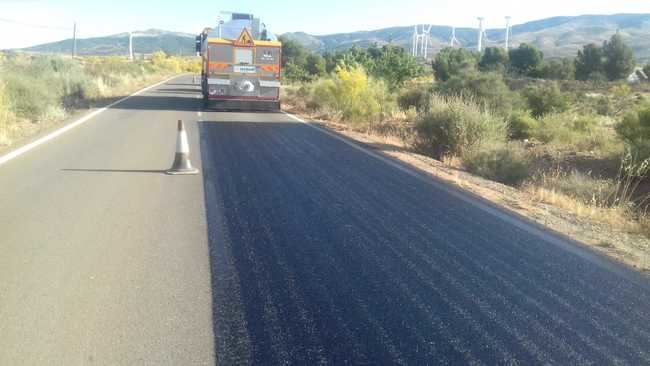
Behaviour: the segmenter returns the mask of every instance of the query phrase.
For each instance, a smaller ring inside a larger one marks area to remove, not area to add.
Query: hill
[[[167,31],[155,29],[149,29],[149,30],[134,32],[133,45],[135,54],[149,54],[159,50],[164,51],[169,54],[177,54],[187,55],[194,54],[194,35],[185,33]],[[80,55],[128,55],[129,36],[127,32],[104,37],[86,38],[77,40],[77,53]],[[23,49],[22,51],[42,53],[70,53],[72,48],[72,38],[67,40],[39,45]]]
[[[635,51],[637,59],[650,60],[650,14],[615,14],[613,15],[587,15],[568,17],[554,17],[520,24],[513,27],[512,45],[516,46],[523,42],[531,43],[539,47],[548,58],[573,57],[583,45],[591,42],[599,44],[618,31],[622,34],[625,40]],[[296,40],[310,49],[323,52],[349,48],[356,45],[362,47],[375,43],[381,45],[391,43],[410,49],[414,26],[384,28],[378,30],[326,35],[311,35],[301,32],[283,34],[287,38]],[[432,49],[436,51],[448,45],[451,32],[451,26],[437,26],[431,27]],[[477,42],[477,30],[470,28],[456,28],[456,36],[463,47],[474,48]],[[487,29],[488,39],[492,41],[488,45],[502,45],[505,34],[504,28]]]
[[[573,57],[583,45],[591,42],[599,44],[618,31],[633,49],[640,60],[650,60],[650,14],[615,14],[613,15],[587,15],[568,17],[553,17],[520,24],[513,27],[512,45],[516,46],[523,42],[531,43],[539,47],[547,58]],[[413,26],[383,28],[378,30],[324,35],[312,35],[302,32],[286,33],[282,36],[298,41],[309,49],[322,52],[349,48],[353,46],[366,47],[374,43],[381,45],[391,43],[410,49],[413,30]],[[171,54],[194,54],[194,35],[191,34],[152,29],[135,33],[134,42],[135,53],[152,53],[160,49]],[[78,55],[126,55],[128,51],[128,33],[122,33],[109,36],[81,39],[77,41]],[[69,53],[72,47],[72,39],[39,45],[24,49],[24,51],[43,53]],[[448,45],[452,27],[436,25],[431,28],[432,51],[436,51]],[[456,28],[456,36],[463,47],[476,48],[477,30],[472,28]],[[489,45],[502,45],[505,31],[501,28],[487,29]]]

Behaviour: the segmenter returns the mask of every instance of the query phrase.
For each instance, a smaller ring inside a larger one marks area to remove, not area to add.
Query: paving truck
[[[202,72],[201,79],[204,107],[222,110],[257,110],[280,111],[280,98],[282,45],[260,20],[251,14],[229,13],[226,21],[221,20],[215,28],[206,28],[196,39],[196,51],[202,56]]]

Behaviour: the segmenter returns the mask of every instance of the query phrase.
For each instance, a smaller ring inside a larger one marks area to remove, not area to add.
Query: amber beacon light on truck
[[[219,22],[216,28],[206,28],[196,39],[196,51],[202,56],[202,70],[201,81],[204,104],[206,108],[242,110],[280,110],[280,98],[282,45],[260,20],[249,14],[230,13],[229,20]]]

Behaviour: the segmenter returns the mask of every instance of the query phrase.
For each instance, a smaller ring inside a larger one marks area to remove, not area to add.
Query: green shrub
[[[33,56],[21,54],[14,54],[3,56],[1,71],[6,97],[10,102],[10,112],[16,118],[29,120],[36,122],[47,120],[58,120],[64,118],[67,110],[84,105],[88,100],[121,94],[131,90],[150,76],[167,74],[183,70],[196,69],[198,59],[192,58],[169,57],[161,53],[154,55],[152,62],[131,62],[122,57],[92,57],[75,60],[59,56]]]
[[[328,79],[320,79],[312,84],[311,88],[309,105],[316,108],[339,114],[343,120],[353,122],[370,122],[380,120],[391,114],[395,107],[395,103],[384,82],[370,78],[360,65],[348,67],[337,66],[335,74]]]
[[[501,74],[492,72],[470,72],[465,74],[452,76],[446,82],[437,84],[437,91],[442,94],[453,96],[469,96],[478,102],[485,105],[493,111],[503,116],[509,115],[519,104],[518,97],[515,93],[511,91],[505,83]]]
[[[0,79],[0,146],[8,144],[8,126],[13,117],[9,98],[6,87],[3,81]]]
[[[598,123],[597,119],[592,116],[584,115],[579,115],[574,118],[571,122],[571,128],[576,131],[581,132],[587,132],[592,131],[597,124]]]
[[[472,72],[477,70],[478,62],[480,55],[463,48],[456,48],[448,47],[441,50],[436,56],[432,66],[436,80],[443,82],[447,81],[453,76],[461,75]]]
[[[539,125],[533,130],[532,137],[545,143],[551,143],[558,149],[576,151],[596,152],[602,155],[618,154],[622,152],[622,146],[621,142],[615,135],[611,133],[611,129],[601,123],[598,117],[590,115],[579,115],[574,113],[567,112],[558,114],[548,114],[538,119]]]
[[[93,88],[95,87],[93,80],[78,61],[54,56],[42,56],[25,63],[21,61],[9,65],[6,80],[8,90],[15,112],[22,117],[37,121],[46,116],[60,115],[63,108],[70,108],[75,106],[90,95],[94,94]]]
[[[397,102],[400,109],[404,111],[407,111],[412,108],[419,112],[426,110],[431,94],[430,88],[424,85],[419,84],[415,84],[405,89],[397,96]]]
[[[306,69],[298,65],[292,63],[288,63],[283,69],[283,76],[287,81],[292,82],[302,82],[310,80],[310,76]]]
[[[528,87],[523,94],[527,101],[528,107],[533,115],[533,116],[538,117],[550,113],[557,113],[566,111],[569,106],[569,102],[568,97],[561,92],[557,82],[552,82],[548,83],[545,83],[535,86]]]
[[[509,62],[508,56],[508,52],[504,49],[499,47],[487,47],[484,51],[479,62],[478,66],[481,71],[490,71],[502,73],[505,72]]]
[[[599,115],[604,116],[613,116],[615,113],[615,108],[614,103],[612,99],[606,96],[600,96],[596,97],[590,97],[585,101],[584,99],[581,103],[581,105]]]
[[[60,99],[59,91],[53,81],[52,75],[47,74],[37,75],[28,72],[26,73],[8,73],[5,77],[9,98],[12,102],[12,106],[17,115],[36,121],[42,116],[49,106],[57,104]]]
[[[639,160],[643,160],[650,157],[650,103],[646,103],[635,110],[627,113],[623,118],[616,126],[616,132],[625,142],[630,147],[631,151],[634,155],[635,159]]]
[[[539,71],[539,77],[546,79],[557,80],[573,80],[575,77],[575,64],[573,60],[566,58],[561,59],[563,60],[551,60],[543,63]]]
[[[572,169],[570,173],[559,171],[541,175],[536,179],[536,184],[545,189],[561,193],[587,204],[593,204],[600,207],[607,207],[615,203],[616,195],[618,189],[615,181],[610,179],[598,179],[586,174]]]
[[[519,111],[514,113],[510,116],[508,125],[509,127],[510,137],[514,139],[526,139],[530,138],[533,132],[537,127],[539,123],[535,118],[531,117],[529,113],[525,111]]]
[[[536,46],[525,43],[521,43],[518,48],[513,48],[509,50],[510,70],[521,75],[532,76],[534,77],[538,73],[543,61],[543,54]]]
[[[505,121],[493,115],[473,101],[459,97],[442,97],[434,94],[431,99],[429,109],[426,113],[422,113],[415,124],[415,143],[417,148],[439,159],[446,155],[461,155],[479,145],[489,142],[501,142],[506,140],[507,134],[507,125]]]
[[[518,144],[511,143],[509,144],[488,144],[482,145],[463,154],[462,159],[463,165],[468,171],[488,179],[510,185],[517,186],[530,176],[529,162],[530,160],[528,154],[522,146]]]

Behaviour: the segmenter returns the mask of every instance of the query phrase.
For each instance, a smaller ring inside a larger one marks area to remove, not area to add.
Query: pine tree
[[[603,52],[605,59],[604,70],[609,80],[615,80],[627,78],[634,69],[635,67],[635,61],[633,52],[631,48],[625,44],[621,35],[617,33],[611,37],[610,41],[605,41],[603,45]]]

